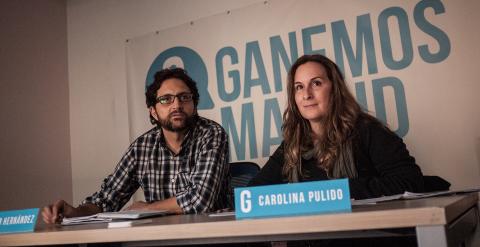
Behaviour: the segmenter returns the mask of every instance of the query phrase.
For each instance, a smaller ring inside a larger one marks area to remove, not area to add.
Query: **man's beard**
[[[182,111],[174,111],[176,112],[171,112],[167,117],[166,119],[161,119],[160,117],[157,123],[158,127],[163,128],[169,131],[176,132],[182,132],[192,127],[196,121],[198,117],[197,113],[195,113],[189,116],[184,112]],[[178,125],[175,126],[172,120],[172,115],[175,114],[179,114],[177,113],[181,113],[185,115],[185,119],[183,120],[182,124]]]

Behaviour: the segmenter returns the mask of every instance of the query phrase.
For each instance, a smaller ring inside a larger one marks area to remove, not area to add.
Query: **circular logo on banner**
[[[148,71],[145,84],[147,88],[153,82],[155,73],[166,67],[182,67],[187,71],[189,75],[197,84],[200,96],[200,100],[198,106],[199,110],[213,109],[214,105],[213,101],[208,91],[208,73],[205,64],[199,54],[190,48],[184,47],[172,47],[160,53],[153,61]]]

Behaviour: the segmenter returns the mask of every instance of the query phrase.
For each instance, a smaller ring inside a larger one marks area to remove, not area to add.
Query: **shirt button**
[[[175,181],[174,177],[173,179],[172,177],[171,182],[174,183]]]

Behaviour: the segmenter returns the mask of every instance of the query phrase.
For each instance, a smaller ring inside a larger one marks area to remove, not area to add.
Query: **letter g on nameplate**
[[[349,190],[348,179],[333,180],[272,185],[263,186],[235,188],[235,214],[236,218],[248,218],[277,216],[300,215],[339,212],[351,212],[351,207],[350,194]]]

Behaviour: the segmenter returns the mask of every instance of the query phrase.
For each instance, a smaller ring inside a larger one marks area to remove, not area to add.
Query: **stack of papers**
[[[389,201],[401,199],[409,200],[414,199],[418,199],[438,196],[458,194],[460,193],[479,192],[480,188],[473,188],[469,189],[457,190],[440,191],[424,193],[418,193],[410,192],[406,191],[406,193],[387,196],[358,200],[352,200],[351,203],[353,205],[359,205],[374,204],[378,202]]]
[[[78,217],[64,218],[61,223],[63,225],[74,225],[78,224],[95,223],[102,223],[109,222],[113,219],[103,218],[98,218],[97,215],[92,215],[88,216]]]
[[[125,210],[127,211],[109,212],[105,212],[97,214],[98,219],[99,218],[118,219],[137,219],[150,217],[157,216],[166,215],[170,213],[168,210]]]
[[[93,215],[80,217],[64,218],[61,224],[64,225],[87,224],[88,223],[100,223],[111,222],[114,220],[140,219],[149,217],[166,215],[171,213],[167,210],[157,210],[153,211],[149,210],[125,210],[127,211],[111,212],[104,212]]]

